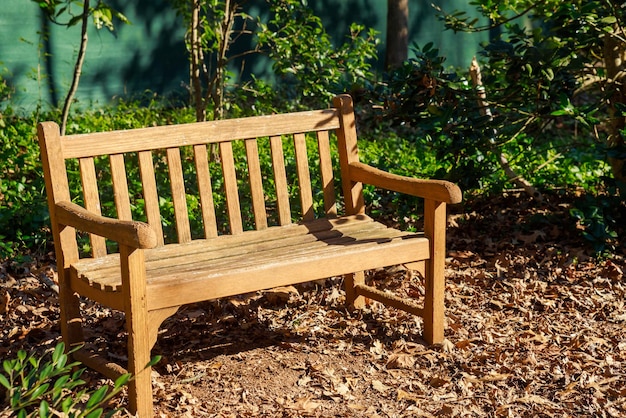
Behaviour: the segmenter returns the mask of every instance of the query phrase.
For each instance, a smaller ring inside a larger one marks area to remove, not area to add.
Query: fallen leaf
[[[416,361],[414,357],[411,355],[403,353],[394,353],[389,356],[389,358],[385,368],[390,369],[412,369]]]
[[[390,389],[391,389],[391,387],[386,385],[380,381],[378,380],[373,380],[372,383],[372,388],[379,392],[384,393]]]
[[[317,400],[313,399],[311,396],[298,398],[289,408],[295,410],[303,414],[307,414],[308,415],[313,414],[316,409],[323,405],[322,403]]]

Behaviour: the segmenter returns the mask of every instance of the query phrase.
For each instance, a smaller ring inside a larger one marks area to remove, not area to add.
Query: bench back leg
[[[344,275],[344,284],[346,296],[346,303],[349,309],[360,309],[364,307],[366,303],[365,297],[361,295],[357,295],[355,287],[357,285],[365,283],[365,275],[363,271],[353,273]]]

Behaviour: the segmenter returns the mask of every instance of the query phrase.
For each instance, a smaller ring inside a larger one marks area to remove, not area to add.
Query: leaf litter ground
[[[446,308],[446,340],[443,345],[429,346],[421,339],[421,320],[375,303],[360,312],[347,312],[339,278],[228,299],[186,306],[163,324],[154,352],[164,356],[153,372],[155,411],[160,417],[299,417],[303,416],[364,417],[453,416],[535,417],[626,416],[626,265],[623,248],[610,259],[593,259],[567,219],[569,199],[550,195],[542,205],[512,196],[451,209],[448,245]],[[43,352],[60,341],[54,267],[49,257],[25,264],[5,263],[0,272],[0,359],[13,357],[19,348]],[[113,360],[125,361],[123,315],[86,302],[84,309],[88,315],[89,339]],[[372,272],[367,279],[379,285],[419,299],[424,291],[420,279],[411,272],[398,268]],[[96,373],[87,371],[88,382],[95,386],[107,382]],[[111,406],[124,405],[123,395]]]

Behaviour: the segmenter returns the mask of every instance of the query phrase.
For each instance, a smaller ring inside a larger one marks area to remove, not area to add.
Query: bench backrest
[[[335,193],[338,169],[333,167],[333,138],[336,137],[342,170],[347,170],[347,163],[358,159],[352,102],[350,96],[342,95],[334,99],[334,108],[323,110],[107,132],[60,136],[58,125],[52,122],[43,122],[38,128],[50,210],[56,202],[75,201],[91,211],[124,220],[138,220],[147,222],[155,232],[160,245],[172,242],[184,243],[196,238],[212,238],[224,233],[239,234],[246,229],[264,229],[274,225],[285,225],[297,220],[311,220],[317,217],[336,217],[339,206],[348,214],[363,212],[363,201],[360,186],[347,181],[343,188],[348,198],[338,200]],[[93,257],[107,255],[107,244],[102,237],[91,236],[89,249]],[[56,242],[59,227],[51,213],[51,219]],[[212,158],[212,147],[219,151],[217,161]],[[83,190],[73,197],[71,191]]]

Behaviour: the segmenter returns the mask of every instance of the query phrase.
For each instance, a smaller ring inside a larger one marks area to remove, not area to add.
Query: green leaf
[[[99,404],[105,397],[108,391],[109,387],[107,386],[102,386],[93,393],[90,397],[86,405],[86,409],[90,409]]]
[[[132,376],[132,374],[128,373],[122,375],[115,380],[114,387],[116,389],[120,388],[128,384]]]
[[[39,416],[42,418],[46,418],[50,416],[50,408],[48,403],[46,400],[42,400],[39,407]]]
[[[13,361],[5,360],[3,363],[3,368],[7,374],[11,375],[13,372],[17,370],[15,367],[15,366],[17,362]]]
[[[152,357],[151,361],[145,366],[147,367],[151,367],[155,365],[161,360],[162,356],[158,355],[153,357]]]
[[[70,409],[74,403],[74,400],[70,397],[66,397],[61,403],[61,408],[62,412],[67,413],[68,413]]]
[[[38,387],[31,393],[30,397],[30,401],[36,400],[40,398],[44,393],[46,393],[51,384],[47,383]]]
[[[58,363],[60,357],[64,354],[65,350],[65,345],[62,341],[60,343],[56,345],[55,349],[52,355],[52,360],[54,363]]]
[[[46,364],[41,370],[38,377],[40,381],[45,381],[51,374],[53,370],[53,365],[51,364]]]
[[[85,418],[98,418],[102,415],[103,411],[103,408],[99,408],[95,410],[86,415]]]
[[[614,16],[609,16],[602,18],[600,21],[601,23],[609,25],[613,25],[613,24],[617,23],[617,18]]]
[[[5,388],[9,390],[11,389],[11,385],[6,377],[2,374],[0,374],[0,384],[5,387]]]

